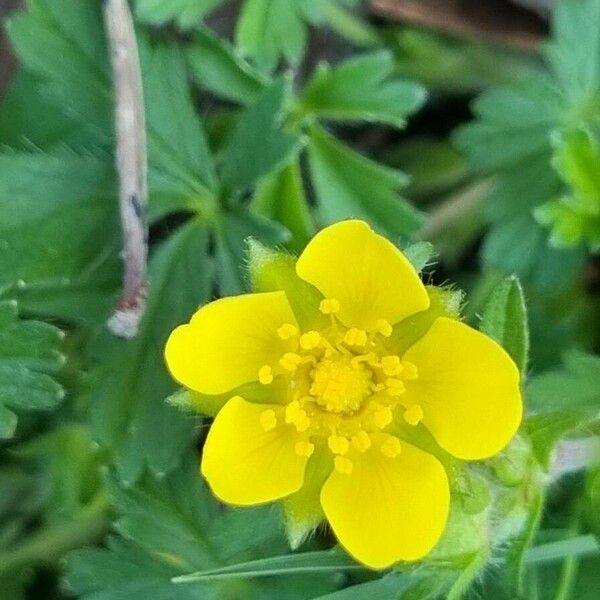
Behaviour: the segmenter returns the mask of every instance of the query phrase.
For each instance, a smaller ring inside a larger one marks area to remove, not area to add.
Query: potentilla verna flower
[[[458,313],[442,308],[436,288],[425,288],[409,261],[396,247],[361,221],[342,221],[323,230],[315,236],[295,263],[282,289],[224,298],[202,307],[189,322],[172,332],[166,347],[166,361],[176,381],[220,406],[204,446],[201,470],[216,497],[232,505],[253,505],[282,499],[290,527],[327,520],[341,545],[356,559],[371,568],[383,568],[403,560],[417,560],[431,551],[443,532],[449,511],[450,485],[443,461],[484,459],[501,451],[516,432],[522,416],[519,371],[505,351],[494,341],[458,320]]]

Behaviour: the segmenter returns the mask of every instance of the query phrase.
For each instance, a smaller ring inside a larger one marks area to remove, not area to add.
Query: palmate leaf
[[[121,488],[115,478],[110,480],[111,495],[119,516],[116,527],[122,537],[112,539],[106,549],[85,549],[74,552],[68,561],[69,583],[86,600],[125,598],[132,600],[157,600],[179,598],[194,600],[200,597],[216,600],[232,596],[252,600],[307,600],[334,590],[334,578],[329,575],[310,574],[305,576],[241,580],[227,580],[180,584],[172,582],[173,578],[201,569],[214,568],[261,558],[268,554],[285,553],[286,543],[279,525],[278,513],[271,506],[231,511],[219,507],[202,481],[193,460],[186,460],[178,471],[160,481],[148,475],[134,488]]]
[[[62,332],[53,326],[40,322],[19,320],[16,301],[0,301],[0,439],[10,438],[14,434],[17,424],[17,417],[13,411],[51,409],[58,405],[64,396],[63,387],[53,378],[65,361],[59,350],[59,344],[63,337]]]
[[[177,386],[167,372],[163,357],[163,350],[168,335],[175,326],[187,320],[198,306],[207,300],[211,292],[212,266],[207,254],[208,232],[198,220],[192,220],[173,235],[153,256],[150,273],[150,295],[137,338],[128,341],[114,338],[106,331],[96,350],[103,358],[103,363],[96,372],[90,389],[93,430],[97,439],[116,454],[115,461],[121,477],[128,482],[134,482],[147,466],[156,473],[166,473],[176,465],[193,433],[194,421],[165,403],[164,398],[176,390]]]
[[[183,28],[189,28],[194,26],[213,10],[223,3],[224,0],[170,0],[168,3],[163,0],[136,0],[136,13],[139,19],[145,22],[156,25],[164,24],[169,21],[173,21]]]

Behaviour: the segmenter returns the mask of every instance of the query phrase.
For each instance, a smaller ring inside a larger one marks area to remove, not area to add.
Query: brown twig
[[[119,181],[120,212],[123,234],[124,281],[121,297],[107,325],[110,331],[117,336],[128,338],[135,337],[144,310],[146,293],[147,230],[146,212],[147,202],[147,166],[144,106],[140,64],[133,22],[127,0],[104,0],[104,22],[111,59],[115,100],[115,117],[117,144],[116,158]]]

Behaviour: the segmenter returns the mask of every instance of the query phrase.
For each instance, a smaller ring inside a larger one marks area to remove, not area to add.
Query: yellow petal
[[[223,298],[206,305],[196,312],[189,324],[180,326],[173,331],[168,339],[165,351],[166,362],[174,378],[188,388],[206,394],[220,394],[231,390],[242,384],[257,380],[260,368],[265,365],[274,365],[285,352],[290,349],[290,340],[283,340],[276,332],[284,324],[296,325],[296,320],[283,291],[270,293],[250,294]]]
[[[403,358],[416,365],[419,377],[409,384],[404,398],[409,404],[416,403],[423,407],[423,423],[431,432],[441,447],[454,456],[467,460],[481,459],[494,455],[504,448],[516,432],[522,418],[522,404],[518,370],[511,358],[498,344],[483,334],[458,321],[446,318],[438,318],[426,335],[407,351]]]
[[[380,446],[387,436],[383,435],[367,452],[353,454],[350,459],[354,465],[349,475],[334,470],[322,489],[321,501],[325,514],[341,544],[355,559],[371,568],[382,569],[402,560],[416,560],[426,555],[433,547],[441,536],[447,519],[449,503],[449,486],[445,471],[435,457],[403,442],[399,454],[391,458],[382,453]]]
[[[295,445],[298,441],[294,428],[285,424],[282,406],[248,403],[240,397],[233,397],[219,412],[209,432],[203,452],[201,471],[216,496],[224,502],[236,505],[251,505],[265,503],[285,497],[301,488],[304,480],[304,471],[308,458],[295,452]],[[266,416],[275,418],[275,423],[266,423]]]
[[[374,329],[380,318],[392,324],[429,307],[429,297],[414,268],[399,250],[390,242],[370,229],[365,222],[354,220],[340,222],[324,229],[311,240],[297,262],[296,271],[301,278],[315,286],[327,298],[338,300],[340,306],[339,317],[345,325],[362,329]]]

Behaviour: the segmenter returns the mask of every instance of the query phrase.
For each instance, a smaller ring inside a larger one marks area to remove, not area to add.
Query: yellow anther
[[[378,319],[375,325],[375,330],[379,333],[385,337],[390,337],[392,333],[392,327],[388,321],[384,319]]]
[[[303,432],[309,429],[311,424],[311,420],[304,411],[302,411],[295,420],[294,425],[298,432]]]
[[[275,413],[272,409],[267,409],[261,413],[260,418],[260,423],[263,429],[268,432],[272,430],[276,427],[277,423],[277,419]]]
[[[353,464],[351,460],[346,457],[342,456],[336,456],[334,460],[334,464],[336,471],[342,474],[346,475],[350,475],[353,470]]]
[[[278,336],[282,339],[285,340],[295,337],[299,332],[297,327],[291,324],[287,323],[279,327],[277,331]]]
[[[344,342],[349,345],[356,346],[364,346],[367,342],[367,336],[366,331],[355,328],[350,328],[346,333],[344,337]]]
[[[312,443],[305,441],[301,441],[296,443],[294,448],[295,452],[298,456],[306,457],[310,457],[314,452],[315,447]]]
[[[376,393],[382,391],[386,389],[386,388],[385,384],[381,383],[377,383],[379,384],[373,384],[372,387],[372,391]]]
[[[285,369],[291,372],[294,372],[302,361],[302,357],[296,353],[288,352],[283,355],[283,357],[279,360],[279,364]]]
[[[360,430],[357,434],[353,436],[351,442],[353,447],[360,452],[364,452],[368,450],[371,446],[371,439],[367,432]]]
[[[381,366],[385,375],[392,377],[398,375],[402,372],[403,368],[402,363],[399,357],[395,355],[391,355],[385,356],[381,359]]]
[[[311,423],[310,419],[302,408],[298,400],[294,400],[286,406],[285,413],[285,422],[288,424],[292,424],[295,426],[296,430],[300,432],[305,431],[309,428]]]
[[[386,380],[386,385],[388,393],[392,396],[400,396],[407,390],[404,384],[400,379],[390,378]]]
[[[405,411],[403,415],[404,418],[407,423],[413,426],[415,426],[419,424],[423,418],[424,414],[421,406],[417,404],[414,404]]]
[[[300,336],[300,345],[303,349],[307,350],[311,350],[318,347],[321,342],[321,336],[319,332],[312,330]]]
[[[331,452],[338,455],[342,455],[346,454],[349,449],[350,444],[347,438],[340,436],[335,435],[331,435],[328,439],[328,445]]]
[[[270,384],[273,380],[273,376],[272,369],[269,365],[263,365],[259,370],[258,375],[258,379],[261,384],[266,385]]]
[[[340,305],[338,299],[328,298],[320,302],[319,310],[324,314],[334,314],[338,313],[340,309]]]
[[[385,406],[377,409],[373,415],[373,422],[377,428],[382,429],[389,425],[392,422],[393,418],[392,410],[389,407]]]
[[[380,449],[383,455],[389,458],[396,458],[401,452],[401,443],[399,439],[395,437],[390,436],[381,444]]]
[[[408,361],[404,360],[402,363],[403,370],[402,373],[403,378],[407,380],[415,380],[418,378],[418,374],[417,367],[412,363]]]

